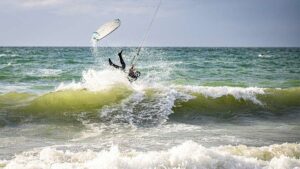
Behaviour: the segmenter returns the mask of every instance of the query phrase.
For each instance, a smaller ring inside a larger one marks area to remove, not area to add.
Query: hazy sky
[[[300,47],[300,0],[162,0],[162,4],[159,12],[155,20],[149,36],[146,42],[146,46],[226,46],[293,46]],[[0,0],[0,46],[90,46],[90,39],[92,34],[102,23],[118,18],[122,21],[121,27],[103,41],[100,45],[107,46],[136,46],[140,44],[159,0]]]

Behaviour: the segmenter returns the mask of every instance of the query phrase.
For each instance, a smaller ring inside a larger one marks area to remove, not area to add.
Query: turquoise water
[[[299,68],[300,62],[299,56],[300,48],[145,48],[138,63],[145,76],[157,76],[148,74],[154,69],[158,72],[166,71],[169,73],[167,77],[164,76],[163,82],[168,82],[172,84],[219,86],[236,86],[249,87],[253,86],[262,87],[279,87],[283,88],[292,87],[298,87],[300,84],[300,72]],[[105,68],[107,59],[111,57],[118,63],[117,53],[122,48],[100,48],[95,52],[92,48],[84,48],[1,48],[1,77],[1,82],[14,85],[27,84],[33,87],[55,87],[58,83],[73,80],[80,80],[82,71],[92,68],[96,70],[100,70]],[[128,63],[136,52],[135,48],[125,48],[125,59]],[[30,84],[35,83],[35,85]]]
[[[136,48],[43,47],[0,47],[0,168],[162,168],[291,168],[300,167],[300,48],[143,48],[135,66],[143,74],[137,81],[130,83],[127,78],[127,74],[108,65],[108,58],[119,64],[117,53],[122,49],[127,68],[132,58],[136,53]]]

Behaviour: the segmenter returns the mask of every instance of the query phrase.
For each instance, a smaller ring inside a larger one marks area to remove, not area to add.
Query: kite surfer
[[[133,64],[129,70],[128,77],[128,78],[130,82],[137,80],[137,79],[140,75],[141,73],[135,69],[134,65]],[[125,71],[126,65],[123,59],[122,54],[123,50],[121,50],[118,54],[121,65],[122,66],[117,65],[112,62],[110,58],[109,59],[109,64],[117,69],[122,69],[120,70]]]

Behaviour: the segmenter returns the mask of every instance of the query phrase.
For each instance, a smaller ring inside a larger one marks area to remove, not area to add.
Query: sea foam
[[[240,87],[234,87],[222,86],[218,87],[198,86],[191,86],[187,85],[189,86],[178,86],[178,88],[180,88],[184,90],[185,91],[187,91],[195,93],[199,93],[207,97],[218,98],[224,96],[230,95],[236,98],[236,99],[240,99],[249,100],[257,104],[262,104],[262,102],[257,99],[256,96],[258,94],[265,94],[265,92],[263,88],[251,87],[244,88]]]
[[[263,168],[282,169],[299,168],[300,162],[298,156],[300,144],[285,144],[281,145],[281,153],[275,154],[269,159],[261,159],[254,154],[250,156],[246,154],[254,148],[258,153],[272,153],[273,145],[269,146],[266,148],[259,148],[252,147],[248,150],[242,149],[243,153],[238,155],[223,147],[217,147],[207,148],[192,141],[187,141],[182,144],[166,150],[141,152],[134,150],[123,152],[119,150],[118,146],[113,146],[107,150],[96,151],[90,150],[82,151],[62,150],[52,147],[47,147],[30,151],[17,155],[13,159],[6,161],[2,161],[5,169],[16,169],[39,168],[43,169],[50,168],[56,169],[61,168],[75,169],[79,168],[94,169],[104,169],[111,168],[116,169],[120,168],[124,169],[147,168],[192,168],[211,169],[220,168],[243,169]],[[290,151],[295,151],[294,154],[286,154]],[[236,149],[240,148],[238,145]]]
[[[248,88],[236,87],[223,86],[215,87],[203,86],[181,85],[168,85],[157,83],[146,83],[149,81],[143,82],[144,81],[139,81],[132,83],[129,82],[126,76],[123,71],[109,69],[98,71],[91,69],[90,70],[83,72],[82,78],[81,82],[72,82],[68,84],[62,83],[55,89],[56,91],[65,90],[75,90],[86,89],[92,91],[97,91],[111,88],[116,85],[121,84],[126,86],[131,89],[138,91],[143,91],[151,89],[157,90],[161,90],[167,92],[174,91],[189,94],[192,92],[195,93],[199,93],[207,97],[218,98],[224,96],[230,95],[236,98],[236,99],[240,99],[249,100],[256,104],[262,105],[263,103],[255,97],[258,94],[265,94],[265,89],[256,87],[246,87]]]
[[[112,88],[113,87],[118,84],[121,84],[129,86],[130,83],[126,77],[126,76],[123,71],[109,69],[100,71],[92,70],[94,69],[90,69],[88,70],[83,72],[82,78],[80,82],[72,82],[67,84],[63,83],[60,84],[55,90],[55,91],[68,90],[79,90],[84,89],[92,91],[99,91]]]

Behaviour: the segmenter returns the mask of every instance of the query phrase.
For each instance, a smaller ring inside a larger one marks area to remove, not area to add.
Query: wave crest
[[[124,72],[117,70],[113,70],[109,69],[101,71],[96,71],[92,69],[83,72],[82,78],[81,82],[74,82],[74,81],[68,84],[62,83],[55,89],[55,91],[72,90],[78,90],[85,89],[91,91],[99,91],[103,90],[110,89],[116,85],[125,85],[130,88],[130,83],[127,78],[125,73]]]
[[[36,117],[55,118],[63,120],[62,116],[76,114],[84,112],[94,114],[87,118],[103,119],[116,122],[121,121],[132,124],[141,124],[147,122],[155,124],[160,124],[173,117],[180,118],[191,115],[196,116],[208,115],[220,118],[231,118],[245,113],[254,116],[262,112],[266,114],[267,116],[295,112],[289,110],[294,109],[299,110],[300,104],[300,88],[277,89],[250,87],[249,88],[221,86],[217,87],[182,85],[175,85],[149,84],[145,83],[141,80],[133,83],[129,83],[124,72],[109,69],[101,71],[89,70],[83,73],[83,79],[79,82],[72,82],[67,84],[61,83],[54,91],[38,96],[38,95],[19,93],[9,93],[0,95],[0,108],[2,112],[10,112],[9,115],[16,113],[21,117],[25,115]],[[4,116],[4,119],[0,119],[0,125],[6,124],[9,119]]]

